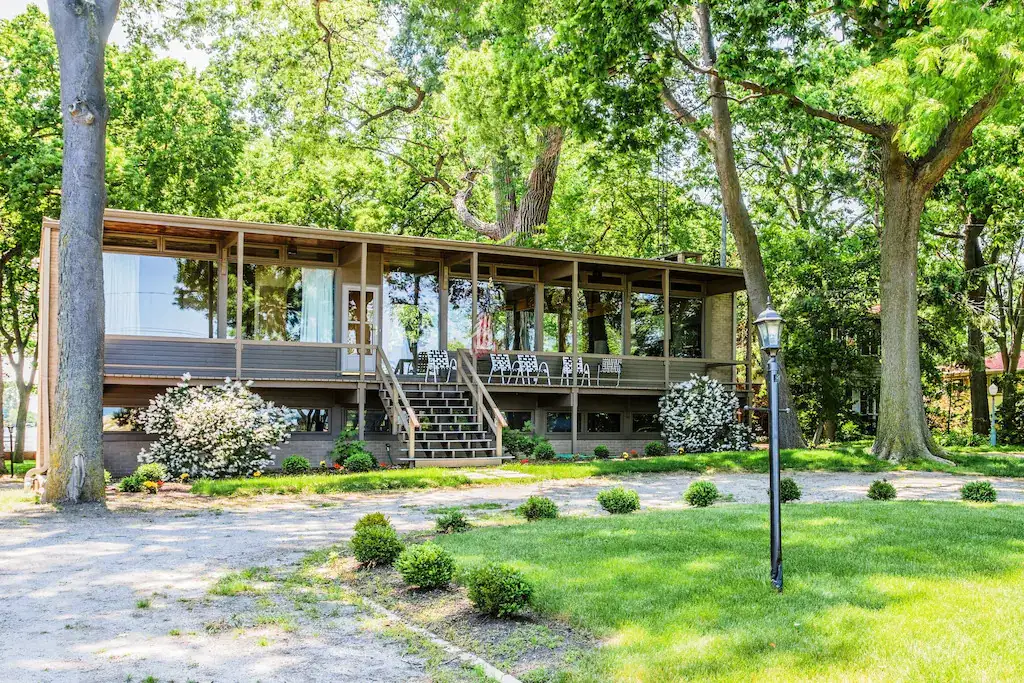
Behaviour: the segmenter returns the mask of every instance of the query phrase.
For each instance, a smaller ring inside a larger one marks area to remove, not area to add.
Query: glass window
[[[480,283],[478,306],[478,324],[476,330],[478,349],[501,351],[511,350],[530,351],[535,349],[535,286],[531,284],[520,284],[489,281]]]
[[[326,408],[293,408],[288,410],[287,417],[295,432],[330,432],[330,422],[329,420],[330,410]]]
[[[547,432],[552,433],[569,433],[572,431],[571,416],[571,412],[547,412],[546,419]]]
[[[382,434],[391,432],[391,426],[386,412],[382,410],[365,410],[366,425],[364,431],[365,434],[377,433]],[[349,409],[345,411],[345,429],[349,431],[354,431],[358,430],[358,409]]]
[[[504,416],[510,429],[520,430],[527,429],[527,424],[532,429],[533,411],[504,411]]]
[[[468,279],[450,277],[448,287],[448,350],[454,350],[471,347],[472,325],[472,281]]]
[[[660,357],[664,355],[663,341],[664,337],[664,314],[663,295],[654,293],[632,292],[631,297],[630,307],[631,315],[631,355]]]
[[[217,325],[216,314],[218,295],[217,264],[212,261],[133,254],[103,253],[105,328],[106,334],[216,338]]]
[[[403,359],[414,359],[419,352],[438,349],[440,308],[439,289],[439,263],[428,261],[412,261],[404,263],[392,262],[387,264],[384,276],[383,311],[382,329],[384,349],[393,366]]]
[[[334,319],[335,273],[334,269],[292,267],[260,264],[243,264],[243,320],[244,338],[268,341],[293,341],[330,343],[334,341]],[[228,310],[232,336],[234,336],[235,309],[235,268],[229,272]]]
[[[143,432],[145,431],[139,423],[138,418],[143,409],[132,407],[110,407],[104,406],[102,412],[103,432]]]
[[[671,330],[670,345],[670,355],[674,357],[701,357],[702,353],[701,345],[703,309],[703,301],[698,298],[692,298],[672,297],[670,301],[670,326]]]
[[[591,290],[579,290],[579,310],[580,338],[578,344],[578,352],[622,355],[623,307],[623,293],[615,291]]]
[[[543,351],[552,352],[571,352],[572,348],[571,331],[572,322],[571,305],[571,288],[551,285],[545,285],[543,292],[544,301],[543,338]]]
[[[661,425],[660,416],[656,413],[632,413],[632,431],[635,433],[661,433]]]
[[[621,414],[617,413],[587,413],[587,432],[600,433],[617,433],[621,431]]]

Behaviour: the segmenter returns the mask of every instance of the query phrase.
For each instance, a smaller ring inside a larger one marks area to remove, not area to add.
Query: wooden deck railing
[[[495,455],[501,457],[503,453],[502,438],[502,429],[508,425],[503,414],[494,401],[476,370],[476,365],[470,352],[465,349],[457,351],[457,374],[459,382],[465,385],[470,393],[477,411],[487,422],[495,434]]]
[[[376,346],[377,369],[376,367],[377,378],[383,391],[389,400],[389,416],[392,426],[392,434],[399,434],[399,426],[403,426],[406,431],[408,442],[408,458],[415,458],[415,451],[416,431],[420,426],[419,420],[395,375],[389,360],[381,347]]]

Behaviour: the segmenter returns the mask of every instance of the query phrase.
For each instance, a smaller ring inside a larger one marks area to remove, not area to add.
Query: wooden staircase
[[[453,382],[428,382],[423,379],[401,380],[391,372],[390,365],[385,357],[378,364],[381,381],[380,397],[391,419],[393,433],[399,436],[399,460],[415,467],[450,467],[499,465],[504,459],[501,448],[501,430],[505,425],[504,419],[477,374],[470,359],[460,357]]]

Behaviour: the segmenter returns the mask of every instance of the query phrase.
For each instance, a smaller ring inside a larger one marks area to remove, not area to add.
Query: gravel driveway
[[[375,509],[387,512],[401,531],[427,527],[432,521],[431,507],[488,503],[512,506],[535,492],[554,498],[566,513],[596,514],[595,492],[615,482],[593,480],[555,481],[373,495],[359,494],[222,500],[190,498],[187,505],[158,509],[169,502],[161,496],[113,500],[109,510],[89,505],[59,513],[37,509],[0,515],[0,627],[6,646],[0,660],[0,681],[140,681],[151,675],[162,681],[404,681],[429,679],[425,662],[401,642],[367,628],[355,606],[336,600],[331,609],[314,618],[303,612],[289,629],[259,617],[294,608],[269,599],[209,596],[209,587],[225,573],[255,566],[285,569],[308,551],[346,540],[357,517]],[[796,473],[806,502],[862,500],[870,482],[882,475],[855,473]],[[901,499],[956,500],[961,483],[975,478],[933,473],[895,472],[884,475],[897,487]],[[623,477],[618,480],[639,492],[644,508],[683,508],[680,497],[694,475],[671,474]],[[738,502],[766,502],[767,477],[763,475],[731,474],[711,476],[723,494]],[[993,479],[1001,501],[1024,502],[1024,480]],[[155,509],[117,509],[139,504]]]

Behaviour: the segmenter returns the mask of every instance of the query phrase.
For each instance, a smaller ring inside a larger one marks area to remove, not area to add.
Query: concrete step
[[[407,462],[413,467],[471,467],[496,466],[509,459],[508,457],[501,457],[493,456],[453,457],[433,457],[399,458],[398,461]]]

